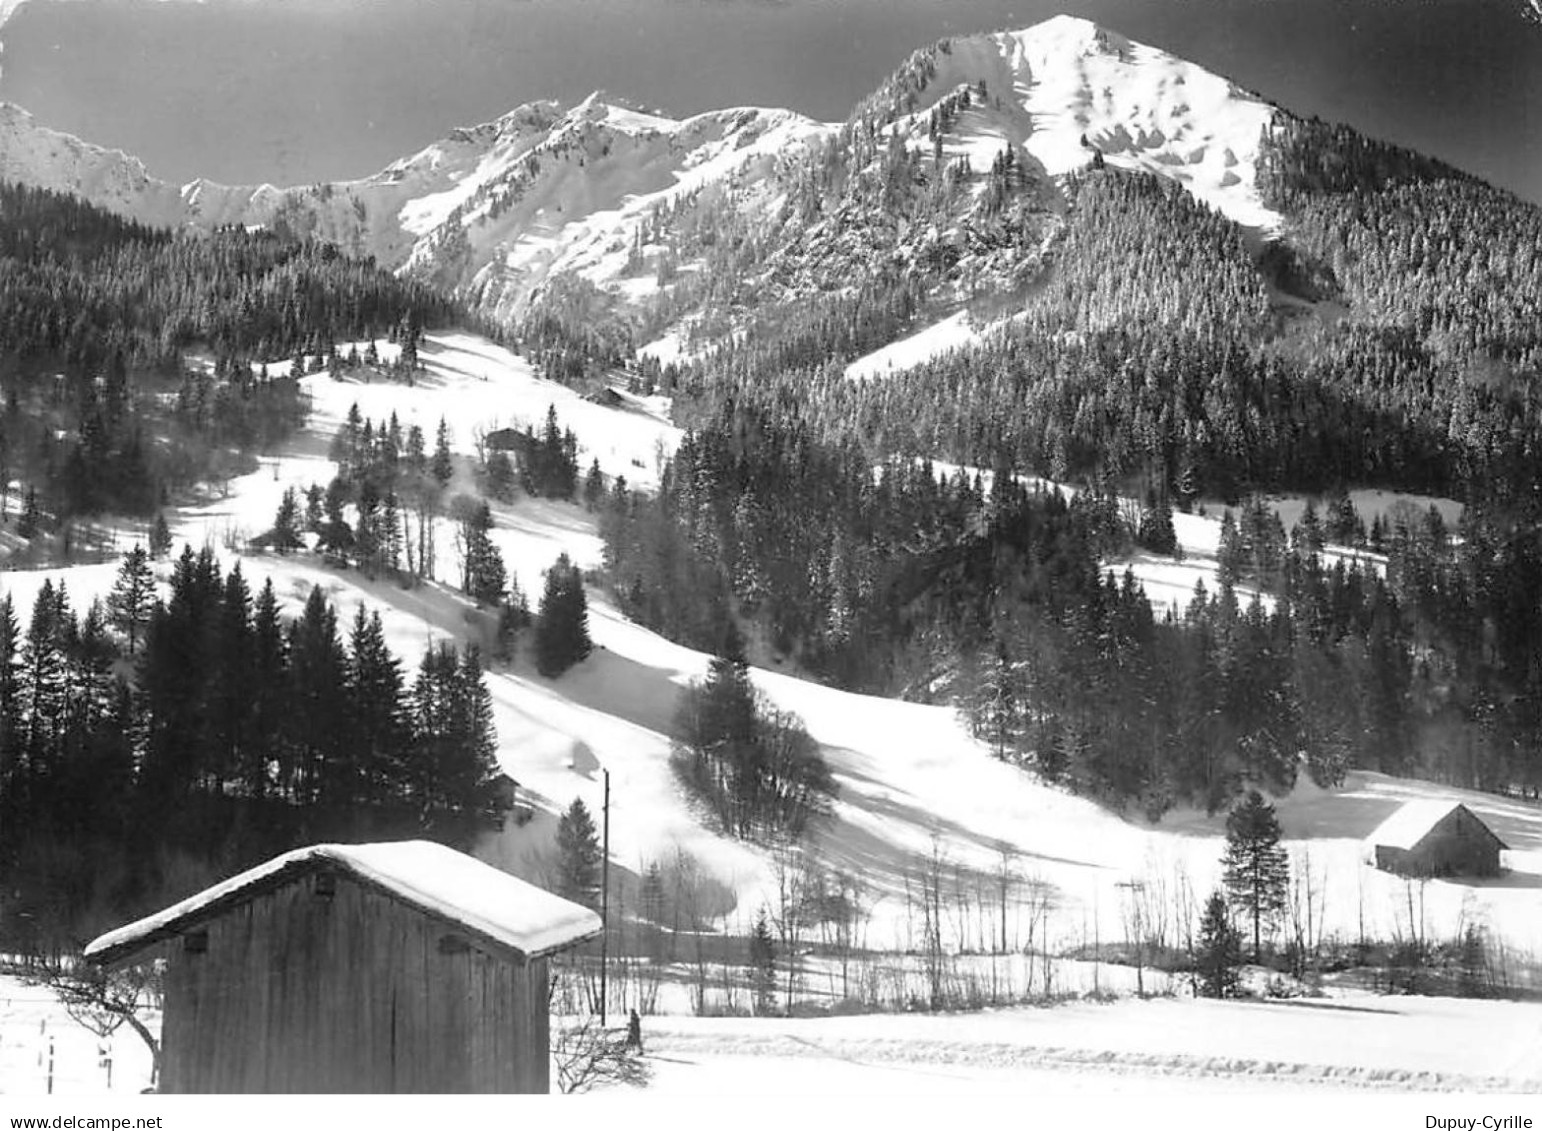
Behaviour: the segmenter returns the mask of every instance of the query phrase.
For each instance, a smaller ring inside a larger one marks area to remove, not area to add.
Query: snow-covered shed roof
[[[1411,850],[1438,824],[1456,810],[1466,808],[1460,802],[1444,799],[1420,799],[1405,803],[1380,824],[1366,839],[1367,845]],[[1508,847],[1500,842],[1501,849]]]
[[[429,915],[441,919],[530,959],[551,953],[599,933],[603,924],[596,913],[447,847],[426,840],[353,845],[323,844],[293,850],[226,880],[157,913],[103,935],[86,946],[84,957],[102,963],[111,963],[305,873],[330,867],[344,872]]]

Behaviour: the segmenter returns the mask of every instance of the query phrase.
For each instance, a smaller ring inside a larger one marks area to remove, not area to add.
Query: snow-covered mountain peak
[[[1132,45],[1128,39],[1086,18],[1062,13],[1031,26],[1008,34],[1026,43],[1031,42],[1065,56],[1083,56],[1095,54],[1122,54],[1129,51]]]
[[[919,64],[915,59],[887,85],[887,102],[905,105],[913,129],[937,104],[963,86],[986,93],[986,99],[960,118],[947,151],[969,156],[977,170],[1006,145],[1018,146],[1043,175],[1059,176],[1091,166],[1099,156],[1108,165],[1155,174],[1176,181],[1197,198],[1241,225],[1273,232],[1280,219],[1261,202],[1254,179],[1260,135],[1272,120],[1276,107],[1201,67],[1075,16],[1058,16],[1027,28],[965,37],[938,44]]]
[[[846,145],[841,130],[784,109],[737,107],[675,119],[595,92],[572,107],[547,100],[526,103],[489,122],[458,129],[360,180],[291,188],[223,186],[197,178],[178,185],[156,180],[137,159],[43,128],[20,108],[0,106],[0,176],[76,194],[142,221],[170,226],[261,225],[311,235],[470,296],[493,318],[516,320],[555,275],[576,274],[625,305],[650,302],[669,279],[690,278],[705,260],[704,244],[670,227],[681,203],[754,231],[775,231],[790,253],[765,247],[766,281],[779,293],[838,285],[883,255],[900,264],[927,249],[899,240],[872,200],[853,197],[831,212],[783,213],[799,176],[799,157],[816,144]],[[1165,176],[1239,223],[1270,231],[1279,221],[1262,203],[1254,182],[1259,139],[1275,108],[1211,72],[1078,17],[1058,16],[1028,28],[963,37],[917,53],[856,111],[856,120],[892,133],[924,161],[934,154],[966,172],[954,216],[936,218],[937,240],[974,230],[992,164],[1009,149],[1026,175],[1024,206],[1041,216],[1053,213],[1058,177],[1098,162]],[[1021,282],[1034,265],[1010,247],[991,251],[965,247],[974,287]],[[857,148],[832,160],[871,159]]]

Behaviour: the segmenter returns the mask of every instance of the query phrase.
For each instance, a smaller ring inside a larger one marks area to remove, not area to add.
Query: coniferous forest
[[[62,194],[0,183],[0,480],[19,479],[40,486],[39,510],[51,527],[104,511],[150,514],[173,493],[234,474],[241,456],[282,440],[303,422],[307,408],[298,380],[306,357],[321,365],[348,339],[392,338],[412,352],[423,328],[467,320],[461,307],[441,294],[344,255],[331,245],[234,227],[205,236],[148,228]]]
[[[501,816],[495,736],[480,652],[443,643],[429,647],[411,668],[387,647],[379,615],[360,610],[345,624],[317,586],[302,603],[280,601],[269,582],[253,594],[237,564],[226,573],[211,552],[186,548],[173,565],[168,598],[157,598],[150,558],[138,547],[126,557],[109,600],[77,612],[64,585],[45,581],[30,613],[0,599],[0,854],[9,893],[2,946],[22,953],[59,954],[122,918],[300,843],[422,835],[460,844]]]

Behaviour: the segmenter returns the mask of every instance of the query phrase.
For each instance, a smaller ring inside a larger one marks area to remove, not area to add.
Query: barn
[[[314,846],[289,852],[153,915],[97,938],[85,949],[87,959],[107,966],[162,956],[166,963],[160,1090],[175,1093],[425,1092],[545,1092],[549,1090],[548,957],[601,931],[595,913],[437,843],[411,842]]]
[[[1462,803],[1430,799],[1408,802],[1395,811],[1366,839],[1367,856],[1378,869],[1413,876],[1494,876],[1500,873],[1500,853],[1509,847]]]

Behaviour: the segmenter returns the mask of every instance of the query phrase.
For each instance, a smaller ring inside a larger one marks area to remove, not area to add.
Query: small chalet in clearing
[[[1462,803],[1432,799],[1407,802],[1384,821],[1366,840],[1367,855],[1378,869],[1413,876],[1496,876],[1501,870],[1500,853],[1509,847]]]
[[[549,1090],[548,956],[599,933],[602,922],[595,913],[437,843],[415,842],[314,846],[289,852],[153,915],[98,938],[85,949],[87,959],[108,966],[159,955],[167,960],[160,1088],[171,1093],[425,1092],[545,1092]]]

